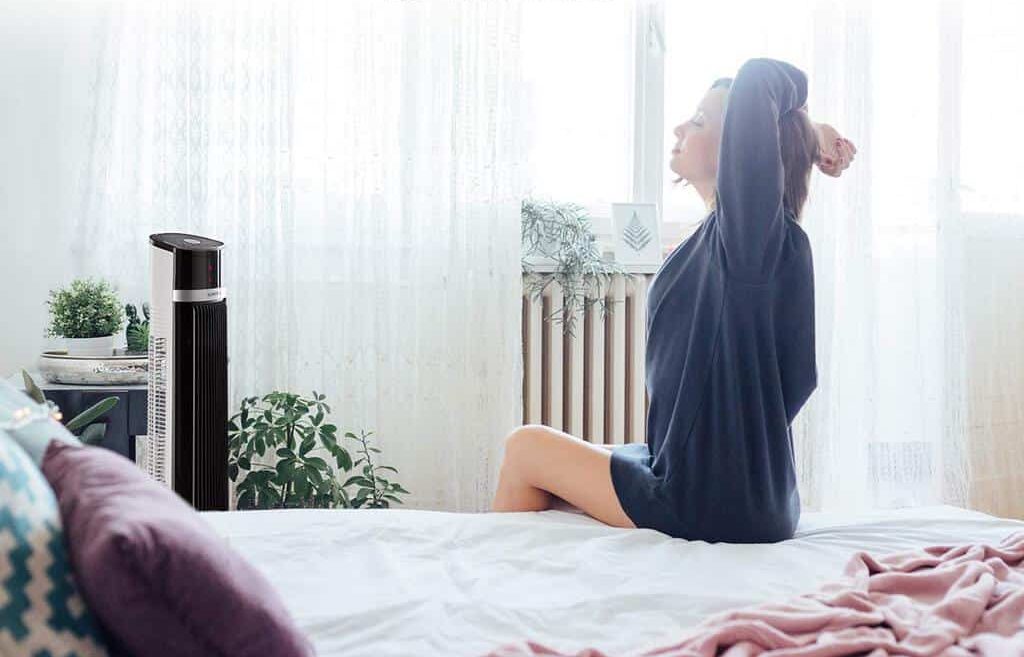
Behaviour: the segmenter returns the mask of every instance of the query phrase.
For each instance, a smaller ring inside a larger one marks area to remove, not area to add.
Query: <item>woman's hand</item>
[[[821,172],[832,177],[839,177],[844,170],[851,164],[857,152],[856,148],[853,143],[841,136],[832,126],[822,123],[814,124],[818,137],[819,150],[818,167]]]

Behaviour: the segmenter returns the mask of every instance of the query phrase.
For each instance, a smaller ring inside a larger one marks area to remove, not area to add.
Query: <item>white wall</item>
[[[14,2],[0,0],[0,377],[7,377],[25,365],[32,365],[38,353],[49,343],[43,336],[46,320],[45,300],[49,289],[67,282],[71,273],[70,246],[66,234],[57,229],[68,211],[69,201],[75,198],[82,162],[78,154],[82,136],[69,127],[82,124],[72,118],[81,108],[79,90],[89,81],[68,79],[62,74],[67,58],[75,56],[96,25],[98,13],[81,3],[53,2]]]

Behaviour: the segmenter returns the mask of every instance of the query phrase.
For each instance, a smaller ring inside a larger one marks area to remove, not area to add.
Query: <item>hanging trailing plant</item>
[[[614,310],[606,295],[614,276],[627,273],[621,266],[602,257],[588,216],[584,208],[578,204],[536,200],[531,198],[522,203],[521,215],[523,270],[527,275],[523,285],[530,299],[538,300],[550,285],[557,284],[563,293],[563,305],[547,314],[546,320],[562,324],[564,333],[574,334],[576,322],[581,313],[595,303],[600,306],[603,314]],[[552,262],[551,271],[542,271],[530,261],[537,255]]]

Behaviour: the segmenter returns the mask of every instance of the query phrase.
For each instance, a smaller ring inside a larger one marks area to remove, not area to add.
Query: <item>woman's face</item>
[[[671,154],[670,169],[680,177],[695,185],[706,183],[714,184],[717,176],[718,157],[726,98],[728,94],[728,88],[718,87],[708,91],[692,117],[674,129],[676,141]]]

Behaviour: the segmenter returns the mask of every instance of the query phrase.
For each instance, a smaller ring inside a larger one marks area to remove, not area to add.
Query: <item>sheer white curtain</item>
[[[815,249],[819,388],[793,427],[805,509],[835,509],[951,503],[1007,515],[1024,516],[1024,271],[1024,202],[1019,117],[1024,115],[1024,90],[1012,83],[1024,58],[1021,5],[1007,2],[817,2],[796,0],[762,5],[735,2],[667,7],[667,120],[684,121],[715,76],[732,75],[746,57],[769,56],[791,60],[809,73],[811,118],[834,124],[861,149],[854,165],[837,181],[816,174],[804,222]],[[687,192],[667,190],[666,212],[688,212],[673,197]]]
[[[518,422],[520,361],[519,204],[523,195],[519,106],[518,7],[510,3],[364,1],[353,2],[253,3],[131,3],[104,5],[92,52],[79,68],[90,80],[81,148],[87,155],[72,224],[76,272],[117,280],[125,297],[141,301],[147,296],[147,234],[161,230],[189,231],[224,239],[229,309],[231,400],[278,389],[325,392],[340,428],[374,430],[385,461],[400,470],[395,479],[412,491],[408,506],[455,510],[485,510],[495,484],[504,435]]]

